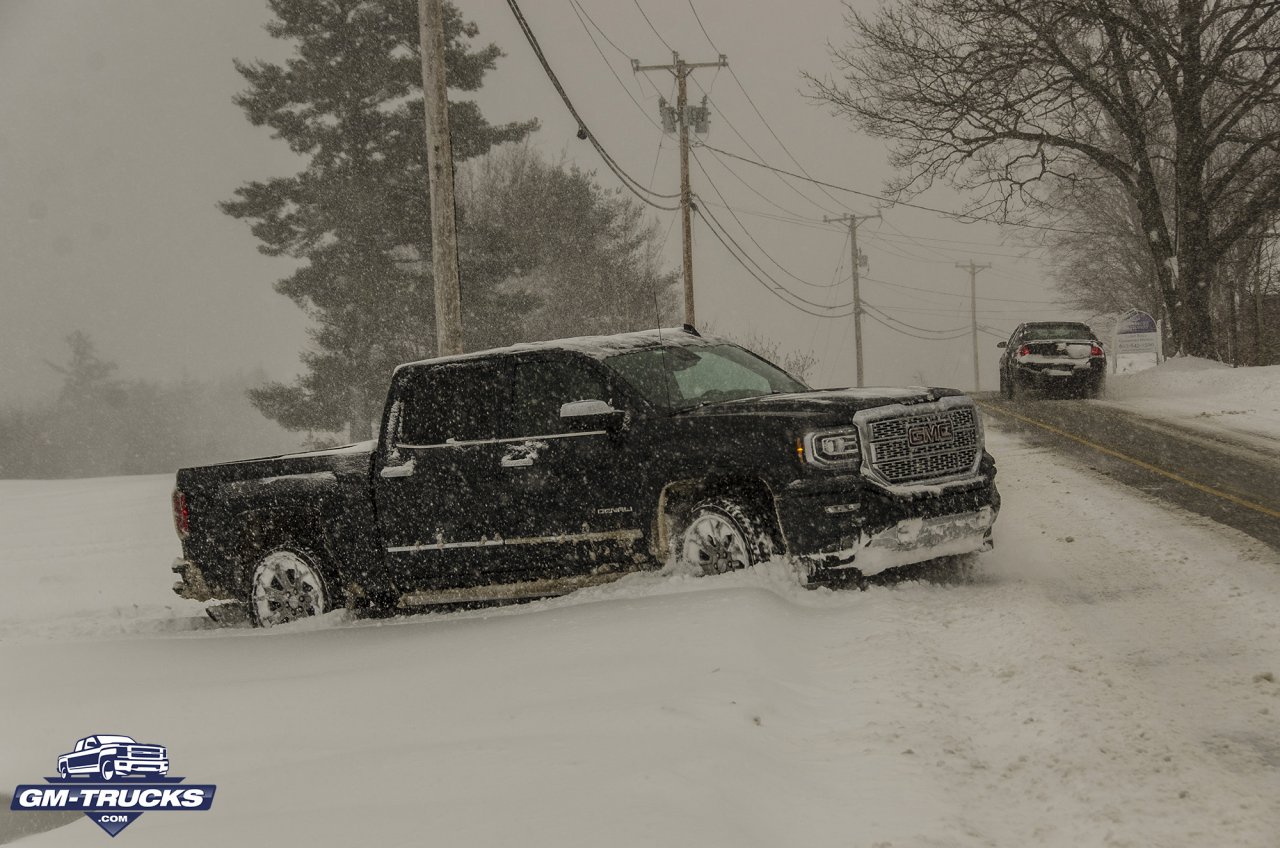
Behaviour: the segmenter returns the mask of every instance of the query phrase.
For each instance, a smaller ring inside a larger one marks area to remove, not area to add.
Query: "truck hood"
[[[963,394],[956,389],[914,386],[910,387],[874,387],[833,389],[794,393],[781,393],[709,404],[680,414],[687,416],[760,416],[783,417],[804,420],[820,425],[849,423],[855,413],[862,410],[892,405],[912,405],[933,402],[941,398],[959,396]]]

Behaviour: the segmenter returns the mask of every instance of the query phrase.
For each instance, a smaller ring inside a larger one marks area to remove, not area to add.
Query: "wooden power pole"
[[[980,391],[980,384],[978,330],[976,304],[976,276],[978,271],[991,268],[990,264],[977,265],[971,260],[966,264],[956,263],[956,267],[969,271],[971,296],[971,316],[974,380],[974,391]]]
[[[697,119],[688,106],[687,89],[687,77],[694,69],[708,67],[727,67],[727,57],[722,53],[715,62],[690,63],[682,60],[674,50],[672,64],[658,65],[642,65],[636,60],[632,60],[633,72],[663,70],[671,72],[677,81],[677,101],[674,111],[674,123],[679,129],[684,288],[684,323],[696,327],[693,281],[691,207],[691,195],[689,173],[689,125],[696,122],[705,127],[707,119],[706,107],[694,107],[698,114]],[[664,102],[660,104],[664,127],[672,126],[672,114],[664,111],[668,108]]]
[[[864,363],[861,325],[862,309],[860,294],[860,268],[861,256],[857,241],[857,232],[859,224],[863,221],[881,217],[879,212],[874,215],[859,216],[854,214],[847,214],[835,217],[824,216],[824,222],[831,223],[835,222],[848,224],[851,252],[854,333],[856,368],[856,387],[864,387]]]
[[[456,228],[453,159],[449,126],[442,0],[419,0],[420,45],[425,106],[431,216],[432,220],[432,259],[438,354],[442,356],[463,353],[463,344]]]

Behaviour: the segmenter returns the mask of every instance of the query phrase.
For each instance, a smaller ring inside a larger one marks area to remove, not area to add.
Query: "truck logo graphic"
[[[912,447],[919,447],[950,442],[954,436],[950,420],[946,418],[937,418],[908,426],[907,431],[908,444]]]
[[[147,811],[202,811],[210,809],[216,789],[215,785],[185,784],[185,778],[168,776],[170,765],[167,746],[140,742],[132,737],[118,734],[95,734],[78,739],[72,751],[57,757],[57,776],[45,778],[44,784],[19,785],[15,789],[9,809],[16,811],[79,811],[113,837]]]
[[[120,735],[95,735],[82,738],[77,741],[72,752],[59,756],[57,766],[58,774],[64,779],[87,775],[110,781],[118,777],[139,776],[165,776],[170,768],[166,746],[150,744],[139,744],[132,737]]]

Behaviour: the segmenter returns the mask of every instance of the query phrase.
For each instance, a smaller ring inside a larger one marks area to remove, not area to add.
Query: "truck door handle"
[[[415,467],[415,460],[411,458],[408,462],[397,466],[386,466],[381,469],[380,474],[383,478],[390,478],[409,477],[413,475]]]
[[[534,465],[534,459],[529,456],[504,456],[500,462],[500,466],[509,468],[522,467],[528,467]]]

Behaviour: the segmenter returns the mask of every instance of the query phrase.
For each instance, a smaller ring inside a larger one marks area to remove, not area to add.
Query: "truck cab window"
[[[506,384],[500,363],[447,363],[423,371],[408,380],[405,385],[400,414],[398,443],[402,445],[422,446],[443,444],[449,441],[478,441],[496,438],[502,387]]]

